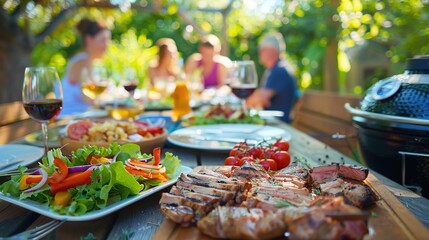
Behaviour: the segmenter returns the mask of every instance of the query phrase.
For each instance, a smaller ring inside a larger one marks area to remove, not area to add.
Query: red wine
[[[234,86],[231,88],[234,95],[241,99],[246,99],[255,91],[256,87],[257,86],[251,85],[253,86],[242,86],[234,87]]]
[[[25,103],[23,104],[26,111],[30,116],[32,118],[39,121],[44,121],[52,119],[57,116],[60,112],[62,108],[62,100],[56,99],[42,99],[44,100],[39,100]]]
[[[130,92],[134,91],[137,87],[137,84],[130,83],[132,84],[128,84],[123,86],[126,91]]]

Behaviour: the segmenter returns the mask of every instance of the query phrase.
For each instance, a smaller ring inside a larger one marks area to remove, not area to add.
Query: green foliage
[[[405,60],[415,55],[429,54],[429,45],[427,41],[429,34],[429,1],[395,0],[372,1],[368,0],[346,0],[338,1],[338,7],[330,4],[336,1],[310,0],[278,0],[274,1],[256,0],[251,1],[235,0],[227,21],[230,58],[234,60],[251,59],[258,63],[258,52],[257,43],[262,34],[271,30],[279,30],[286,39],[288,57],[295,66],[299,82],[301,88],[323,89],[325,64],[324,59],[327,45],[333,40],[339,41],[338,56],[339,82],[341,90],[359,94],[374,82],[385,74],[393,74],[403,71]],[[222,24],[221,14],[208,11],[198,11],[197,8],[224,8],[230,1],[212,1],[164,0],[162,11],[130,11],[90,9],[81,8],[68,20],[60,24],[56,31],[33,51],[33,62],[37,65],[51,65],[57,67],[60,73],[64,72],[66,61],[80,49],[80,43],[74,28],[75,24],[84,16],[105,20],[112,26],[112,46],[103,62],[113,71],[120,72],[130,66],[136,70],[141,84],[147,79],[146,70],[149,62],[156,53],[157,49],[153,47],[156,40],[162,37],[169,37],[175,40],[182,58],[186,59],[189,55],[197,51],[198,43],[198,36],[180,16],[179,10],[185,10],[200,28],[207,32],[221,36]],[[386,56],[392,61],[390,73],[375,71],[372,77],[364,80],[362,84],[351,89],[346,89],[347,75],[352,66],[346,54],[348,49],[361,45],[369,39],[387,48]],[[38,32],[51,19],[50,15],[58,13],[63,5],[58,1],[52,1],[51,9],[45,10],[36,5],[33,17],[41,17],[42,21],[35,21],[31,18],[20,18],[20,26],[26,26],[26,19],[31,21],[30,31]],[[263,68],[257,63],[258,74],[262,74]]]

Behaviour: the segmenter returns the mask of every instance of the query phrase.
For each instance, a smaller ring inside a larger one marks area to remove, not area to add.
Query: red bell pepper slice
[[[67,177],[68,173],[68,168],[65,162],[58,158],[54,158],[54,163],[56,167],[57,165],[58,170],[51,175],[48,179],[48,183],[57,183],[62,181]]]
[[[94,169],[89,169],[85,171],[80,173],[77,173],[67,178],[60,182],[50,184],[50,190],[52,194],[56,194],[57,192],[61,192],[69,190],[68,189],[83,185],[85,185],[91,183],[91,177],[93,170]]]
[[[154,164],[152,164],[156,166],[160,164],[161,150],[159,147],[157,149],[156,147],[153,151],[154,160]]]
[[[39,183],[42,179],[42,175],[27,175],[25,180],[26,184],[28,184]]]

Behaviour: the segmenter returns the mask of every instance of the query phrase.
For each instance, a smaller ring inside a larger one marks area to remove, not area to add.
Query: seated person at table
[[[85,77],[91,78],[93,66],[92,64],[93,60],[103,57],[106,51],[111,38],[111,32],[106,26],[99,22],[87,19],[83,19],[78,23],[77,28],[81,37],[83,45],[83,49],[69,60],[67,64],[67,68],[62,80],[63,94],[63,107],[60,115],[65,115],[85,111],[90,106],[91,106],[87,99],[85,99],[81,91],[81,84]]]
[[[284,40],[281,34],[277,32],[273,32],[265,35],[259,45],[259,61],[266,69],[263,75],[261,83],[262,87],[258,89],[248,98],[246,103],[249,107],[262,108],[262,107],[267,110],[279,110],[284,112],[284,116],[280,119],[290,124],[291,120],[289,114],[297,99],[298,95],[296,80],[291,67],[289,63],[284,59],[281,56],[285,53],[286,47]]]
[[[204,88],[217,87],[223,86],[225,82],[227,71],[231,64],[231,60],[228,58],[220,55],[221,45],[219,40],[216,36],[212,35],[204,36],[199,47],[199,53],[192,54],[187,60],[185,66],[185,72],[188,76],[193,74],[197,70],[201,71]]]
[[[160,38],[156,43],[159,49],[158,54],[158,58],[154,61],[150,63],[149,70],[149,76],[152,87],[156,85],[156,80],[161,78],[166,79],[171,79],[175,80],[180,70],[177,64],[177,60],[178,53],[176,44],[174,40],[169,38]]]

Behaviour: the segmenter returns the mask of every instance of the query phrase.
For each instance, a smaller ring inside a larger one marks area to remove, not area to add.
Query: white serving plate
[[[155,193],[174,184],[177,180],[177,178],[170,180],[159,186],[143,191],[136,195],[107,206],[105,208],[89,212],[84,215],[80,216],[76,216],[62,215],[56,212],[50,210],[48,206],[44,205],[28,199],[24,200],[20,200],[16,197],[7,196],[1,193],[0,194],[0,199],[9,202],[13,204],[27,209],[38,213],[45,216],[55,219],[63,221],[87,221],[99,218],[114,212]],[[186,166],[182,166],[181,172],[186,174],[192,171],[192,169]]]
[[[255,143],[263,140],[270,141],[274,141],[275,139],[282,138],[283,140],[290,141],[292,137],[286,130],[279,128],[270,126],[247,124],[216,124],[212,125],[207,125],[195,126],[179,129],[171,133],[168,139],[172,143],[181,147],[205,150],[226,151],[231,149],[234,145],[245,140],[250,143],[254,142]]]

